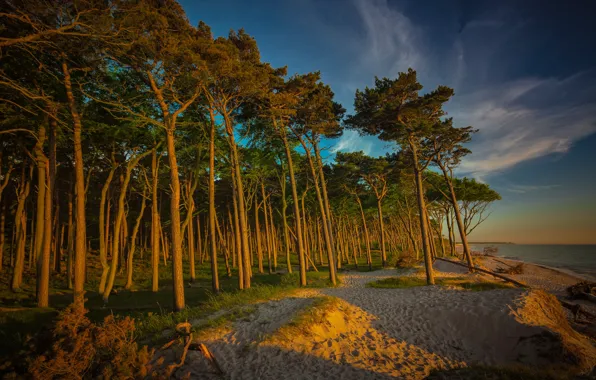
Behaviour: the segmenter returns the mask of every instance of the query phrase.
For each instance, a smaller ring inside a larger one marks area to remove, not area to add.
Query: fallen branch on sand
[[[567,288],[567,291],[571,299],[585,299],[596,303],[596,296],[592,293],[596,293],[596,283],[592,283],[585,281],[583,281]]]
[[[528,287],[528,286],[522,283],[504,276],[475,266],[474,270],[487,274],[491,275],[495,277],[506,281],[514,284],[520,287],[524,287],[524,288]],[[467,266],[469,265],[460,263],[443,258],[437,258],[437,259],[467,268],[469,267]]]
[[[167,377],[171,377],[174,371],[184,365],[188,351],[191,350],[195,350],[200,351],[205,358],[218,375],[222,375],[223,373],[214,356],[204,344],[200,343],[192,342],[191,324],[187,322],[177,324],[175,329],[178,335],[184,337],[185,342],[180,362],[171,364],[167,367],[166,372]],[[160,348],[162,351],[171,347],[174,343],[178,341],[177,337]]]
[[[563,305],[562,306],[570,310],[574,316],[574,320],[577,322],[579,318],[580,313],[581,314],[587,317],[592,320],[596,320],[596,315],[593,314],[589,312],[582,307],[582,305],[570,303],[562,300],[559,302]]]

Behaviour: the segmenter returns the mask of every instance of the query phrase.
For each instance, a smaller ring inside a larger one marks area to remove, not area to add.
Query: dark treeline
[[[433,284],[432,257],[455,254],[455,240],[460,240],[471,271],[473,262],[466,236],[487,217],[487,206],[500,196],[486,185],[469,179],[455,179],[453,171],[468,151],[464,146],[475,131],[471,127],[455,128],[442,109],[454,92],[443,86],[425,93],[411,69],[395,79],[377,79],[374,87],[356,92],[353,115],[348,116],[318,72],[288,76],[286,67],[276,68],[261,60],[256,41],[243,30],[233,31],[226,37],[214,38],[207,24],[190,25],[181,6],[172,0],[106,1],[95,0],[65,1],[22,0],[1,2],[0,9],[0,148],[0,269],[10,276],[10,288],[18,293],[25,275],[36,273],[38,307],[48,306],[50,277],[65,272],[66,285],[73,290],[75,304],[82,305],[88,277],[88,260],[98,257],[102,268],[97,288],[107,304],[118,275],[126,279],[126,289],[135,284],[134,261],[151,262],[153,291],[159,290],[159,266],[171,265],[174,310],[184,309],[184,281],[194,281],[198,265],[211,265],[213,292],[219,292],[218,265],[225,265],[228,277],[237,272],[239,289],[249,289],[254,272],[296,271],[291,262],[298,262],[299,285],[306,286],[306,272],[327,266],[331,283],[336,284],[336,270],[346,266],[372,266],[374,251],[386,266],[399,255],[419,256],[425,260],[428,284]],[[324,149],[327,139],[340,137],[345,127],[398,144],[398,152],[378,159],[360,153],[338,153],[334,163],[326,162]]]

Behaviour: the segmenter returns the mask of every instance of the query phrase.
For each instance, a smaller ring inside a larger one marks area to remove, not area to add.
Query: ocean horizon
[[[470,245],[472,250],[482,252],[485,247],[493,247],[498,249],[493,255],[505,258],[517,260],[574,272],[584,277],[594,280],[596,279],[596,244],[528,244],[506,243],[471,243]]]

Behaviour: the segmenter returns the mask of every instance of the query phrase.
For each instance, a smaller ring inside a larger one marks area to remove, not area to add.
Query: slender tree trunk
[[[266,245],[267,257],[268,273],[270,274],[272,273],[271,250],[272,252],[270,230],[268,212],[268,206],[267,197],[265,193],[264,181],[261,181],[261,193],[263,200],[263,207],[265,222],[265,241]]]
[[[434,285],[434,275],[433,271],[429,240],[428,239],[428,230],[426,214],[427,213],[426,208],[422,183],[422,174],[419,167],[416,145],[410,141],[410,146],[412,150],[412,154],[414,162],[414,170],[416,185],[416,189],[419,212],[421,234],[426,272],[426,277],[428,285]]]
[[[333,240],[332,218],[330,204],[328,199],[328,195],[324,173],[323,168],[323,164],[322,159],[320,154],[320,150],[318,146],[317,137],[313,137],[311,143],[313,147],[315,152],[315,156],[319,172],[319,181],[321,185],[321,192],[323,196],[324,205],[326,210],[327,226],[328,231],[329,235],[330,246],[333,247],[334,238]],[[332,251],[330,265],[330,267],[333,266],[334,273],[337,264]]]
[[[16,229],[16,246],[15,263],[13,268],[13,272],[11,284],[11,290],[16,291],[20,290],[25,261],[26,228],[26,224],[25,203],[30,192],[31,179],[34,168],[32,164],[29,169],[29,177],[27,178],[25,174],[26,172],[25,163],[23,163],[21,178],[20,183],[17,189],[17,207],[15,213],[15,220],[14,225]]]
[[[133,259],[136,248],[136,240],[137,234],[139,230],[146,206],[146,189],[144,188],[143,190],[141,208],[138,216],[135,223],[131,237],[131,243],[128,255],[127,264],[127,281],[125,285],[125,289],[130,289],[133,284]]]
[[[255,193],[254,200],[255,198],[254,205],[255,231],[256,247],[257,251],[258,271],[260,273],[264,273],[263,266],[263,254],[261,242],[261,233],[259,219],[258,210],[259,212],[259,207],[256,194]]]
[[[209,218],[210,240],[211,261],[212,283],[212,289],[214,293],[218,293],[220,289],[218,274],[217,254],[216,233],[216,221],[215,198],[215,146],[216,128],[214,115],[212,107],[210,110],[210,131],[209,154],[209,183],[208,187],[209,197]]]
[[[446,181],[450,191],[451,201],[453,208],[458,228],[464,251],[464,254],[468,263],[468,267],[470,272],[474,272],[474,265],[472,257],[470,248],[468,242],[465,229],[464,224],[461,217],[461,214],[454,187],[452,182],[447,173],[446,168],[442,165],[440,165],[442,170],[445,181]]]
[[[108,231],[109,226],[106,225],[105,218],[105,206],[108,190],[117,166],[114,160],[113,161],[112,167],[102,188],[101,193],[99,215],[99,254],[102,267],[102,274],[100,279],[99,290],[98,288],[99,293],[103,294],[109,269],[107,258],[107,250],[106,250]],[[108,207],[108,214],[109,212],[109,205]],[[109,216],[108,218],[108,224],[109,222]]]
[[[367,259],[367,263],[369,267],[369,270],[372,271],[372,259],[371,250],[370,237],[364,212],[363,210],[362,203],[358,195],[354,195],[356,198],[360,210],[363,227],[365,238],[366,249]]]
[[[51,216],[52,200],[51,193],[48,188],[45,194],[44,230],[43,243],[43,249],[38,259],[38,283],[37,306],[40,307],[49,307],[49,290],[50,268],[50,258],[52,238],[52,214]],[[49,171],[49,161],[46,159],[46,182],[50,184]]]
[[[160,216],[158,202],[158,190],[159,168],[159,161],[157,155],[157,148],[154,148],[152,155],[152,201],[151,205],[152,209],[152,226],[151,230],[152,240],[151,246],[152,254],[151,263],[152,261],[152,292],[157,292],[159,288],[159,274],[160,246]]]
[[[377,199],[377,204],[379,221],[380,231],[380,241],[382,261],[382,266],[385,268],[387,265],[386,244],[385,239],[385,232],[383,216],[382,207],[382,199]]]
[[[242,248],[241,233],[240,229],[238,201],[236,182],[234,178],[232,181],[233,189],[234,224],[234,230],[235,236],[234,240],[236,249],[238,272],[239,289],[244,289],[245,282],[244,281],[244,277],[245,273],[243,268],[244,264],[243,261]],[[235,177],[235,173],[232,169],[232,177]]]
[[[224,121],[225,123],[231,150],[232,166],[235,176],[237,200],[238,213],[240,226],[240,233],[242,252],[242,266],[244,273],[243,278],[244,284],[244,288],[247,289],[251,287],[250,268],[250,257],[248,233],[248,228],[246,216],[246,209],[245,204],[243,183],[241,173],[240,162],[234,135],[233,126],[228,114],[224,114]]]
[[[118,209],[115,221],[114,234],[112,245],[112,260],[108,279],[103,294],[103,300],[106,305],[113,287],[119,259],[120,241],[121,228],[122,228],[125,216],[124,217],[125,209],[125,200],[128,187],[130,180],[131,172],[141,159],[151,153],[151,151],[149,151],[138,155],[130,160],[126,167],[126,171],[123,177],[121,174],[121,186],[118,201]]]
[[[182,257],[182,247],[180,225],[180,187],[178,169],[175,148],[174,125],[167,129],[166,133],[168,157],[170,166],[170,175],[171,197],[170,202],[172,246],[173,293],[174,297],[173,304],[174,311],[179,311],[185,308]]]
[[[286,212],[287,212],[286,189],[286,181],[285,170],[282,170],[282,175],[280,179],[282,198],[282,217],[284,228],[284,244],[286,253],[286,257],[287,267],[288,273],[292,273],[292,269],[290,253],[290,246],[289,231],[287,221],[287,217]]]
[[[67,283],[68,289],[73,289],[73,270],[74,252],[75,228],[73,222],[73,200],[72,187],[70,192],[69,190],[68,205],[68,231],[67,254]]]
[[[73,94],[70,73],[66,61],[63,61],[62,66],[64,77],[64,82],[66,93],[73,122],[74,158],[75,163],[76,213],[76,233],[75,246],[74,269],[74,302],[76,307],[83,307],[84,299],[85,264],[86,252],[86,229],[85,206],[85,180],[83,168],[82,139],[81,135],[82,131],[82,125],[80,115],[76,107],[75,99]]]
[[[297,192],[297,186],[294,174],[293,162],[292,160],[290,147],[285,132],[282,131],[282,140],[284,144],[290,179],[290,184],[292,193],[292,197],[294,205],[295,226],[298,249],[300,280],[300,286],[306,286],[306,275],[305,254],[302,240],[303,236],[301,219],[299,205],[299,200]]]

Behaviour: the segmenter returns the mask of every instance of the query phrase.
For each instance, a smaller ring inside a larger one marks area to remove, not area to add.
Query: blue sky
[[[243,28],[257,39],[263,59],[275,66],[288,66],[290,73],[322,72],[323,80],[333,88],[337,98],[351,113],[355,90],[373,84],[374,76],[396,77],[399,72],[411,67],[417,70],[421,82],[428,90],[442,84],[454,87],[456,95],[446,108],[459,126],[472,125],[480,130],[469,147],[474,151],[462,164],[459,175],[473,176],[488,183],[502,194],[503,200],[494,205],[491,217],[473,233],[472,240],[510,241],[521,243],[596,243],[596,99],[596,2],[584,0],[570,2],[522,1],[422,1],[355,0],[219,1],[181,1],[192,23],[202,20],[211,26],[215,35],[226,35],[230,29]],[[329,152],[362,150],[371,155],[381,155],[393,148],[386,143],[348,131],[340,139],[328,142]]]

